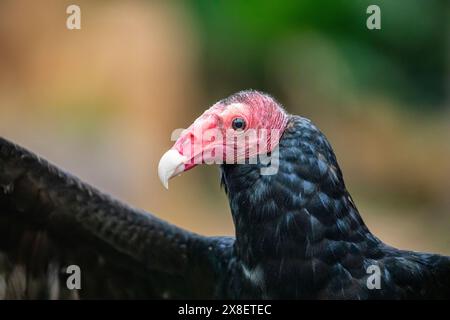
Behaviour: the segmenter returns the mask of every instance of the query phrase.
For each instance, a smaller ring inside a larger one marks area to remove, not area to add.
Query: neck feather
[[[314,259],[315,254],[328,255],[330,259],[336,259],[339,255],[339,250],[351,250],[352,245],[358,246],[379,241],[369,233],[345,187],[342,175],[331,147],[325,137],[309,120],[299,117],[291,116],[279,144],[279,160],[277,173],[272,175],[262,175],[260,170],[266,166],[260,164],[222,165],[222,181],[228,195],[236,231],[236,248],[238,256],[247,268],[254,268],[262,263],[287,259],[304,261]]]

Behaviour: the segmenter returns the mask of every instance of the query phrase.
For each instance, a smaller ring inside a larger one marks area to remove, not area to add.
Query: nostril
[[[200,133],[193,133],[191,132],[188,137],[187,141],[189,141],[189,146],[192,147],[197,143],[201,143],[201,138]]]

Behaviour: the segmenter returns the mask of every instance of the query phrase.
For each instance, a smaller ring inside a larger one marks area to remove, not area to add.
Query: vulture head
[[[242,91],[218,102],[212,106],[196,119],[192,125],[182,133],[172,148],[164,154],[159,163],[158,173],[163,185],[167,188],[169,179],[200,164],[234,164],[257,163],[259,158],[268,158],[279,143],[279,139],[286,127],[289,117],[281,105],[270,96],[256,91]]]

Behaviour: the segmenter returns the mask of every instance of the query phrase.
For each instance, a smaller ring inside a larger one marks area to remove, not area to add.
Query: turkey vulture
[[[189,232],[159,219],[153,215],[130,207],[104,194],[26,150],[4,139],[0,139],[0,298],[12,299],[33,298],[69,299],[74,298],[249,298],[276,299],[280,298],[331,299],[435,299],[450,298],[450,258],[439,255],[399,250],[384,244],[368,230],[345,186],[341,172],[330,144],[325,137],[308,119],[288,114],[276,100],[267,94],[251,90],[237,93],[213,105],[182,133],[174,145],[161,159],[158,170],[162,182],[167,188],[169,179],[202,163],[219,163],[221,170],[221,182],[228,197],[237,237],[206,237]],[[82,290],[69,289],[67,266],[80,266]]]

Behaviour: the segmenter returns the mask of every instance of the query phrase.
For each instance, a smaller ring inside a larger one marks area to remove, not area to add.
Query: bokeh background
[[[170,135],[173,129],[186,127],[208,106],[236,91],[251,88],[266,91],[277,97],[290,112],[311,118],[325,133],[334,147],[348,187],[368,227],[383,240],[397,247],[450,254],[450,0],[326,1],[126,1],[1,0],[0,5],[0,135],[27,147],[100,189],[183,227],[208,235],[233,234],[234,230],[225,195],[220,189],[217,168],[212,166],[199,167],[172,181],[170,191],[163,189],[157,177],[158,158],[171,146]],[[74,3],[81,7],[82,30],[66,30],[66,7]],[[366,9],[372,3],[381,7],[381,30],[366,29]]]

